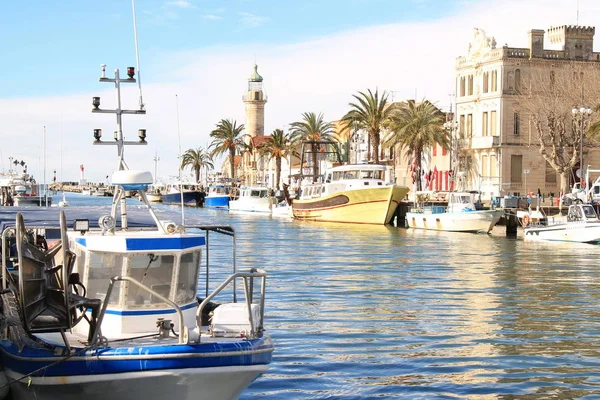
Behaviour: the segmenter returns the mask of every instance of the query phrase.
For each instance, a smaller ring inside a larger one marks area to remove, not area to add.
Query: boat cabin
[[[379,186],[386,186],[385,177],[387,168],[383,165],[367,164],[349,164],[335,167],[327,171],[324,176],[324,181],[315,183],[309,182],[303,185],[301,189],[301,199],[307,199],[354,189],[366,189]]]
[[[215,186],[210,186],[208,192],[208,196],[229,196],[229,195],[231,188],[230,186],[222,185],[213,185]]]
[[[598,216],[595,210],[592,205],[588,204],[577,204],[575,205],[571,205],[568,210],[567,217],[567,221],[594,221],[598,220]]]

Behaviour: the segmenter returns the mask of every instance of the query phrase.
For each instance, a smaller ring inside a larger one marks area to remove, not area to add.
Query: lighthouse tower
[[[255,147],[264,140],[264,109],[267,99],[262,86],[263,77],[258,74],[257,69],[258,67],[255,63],[254,69],[248,80],[248,86],[247,91],[243,98],[246,113],[245,118],[245,123],[246,143],[249,145],[251,141]],[[243,159],[245,182],[248,185],[253,185],[257,183],[260,166],[257,163],[257,157],[256,152],[251,153],[247,152],[243,155]]]

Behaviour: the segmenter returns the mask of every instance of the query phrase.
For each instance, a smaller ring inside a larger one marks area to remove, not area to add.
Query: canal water
[[[231,214],[226,211],[185,208],[187,223],[232,225],[238,233],[238,268],[259,267],[268,271],[266,325],[276,345],[273,362],[268,372],[246,390],[240,399],[353,399],[382,398],[541,399],[600,398],[600,247],[595,245],[525,242],[520,238],[506,238],[501,229],[490,235],[440,233],[384,226],[362,226],[301,222],[267,216]],[[83,196],[67,197],[74,205]],[[161,210],[177,210],[174,206],[160,206]]]

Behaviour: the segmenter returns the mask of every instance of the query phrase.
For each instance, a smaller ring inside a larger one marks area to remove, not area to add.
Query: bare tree
[[[592,121],[588,116],[584,120],[584,135],[581,134],[581,116],[572,112],[573,108],[581,108],[583,100],[589,106],[594,106],[600,104],[600,68],[592,63],[570,62],[572,63],[558,63],[550,70],[541,70],[533,71],[529,77],[529,82],[521,86],[524,90],[517,94],[518,98],[518,107],[531,116],[532,132],[537,138],[540,154],[560,176],[560,186],[562,191],[567,191],[569,184],[569,175],[574,167],[579,164],[581,140],[582,136],[586,136],[584,140],[586,147],[594,146],[594,141],[591,134],[588,141],[586,130]]]

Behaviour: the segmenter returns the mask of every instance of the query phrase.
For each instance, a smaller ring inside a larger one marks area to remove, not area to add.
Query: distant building
[[[486,36],[484,30],[476,28],[467,55],[458,57],[456,61],[456,111],[458,126],[459,147],[464,150],[459,161],[459,170],[465,173],[469,189],[481,190],[485,199],[491,196],[511,194],[525,195],[529,192],[537,193],[537,187],[544,193],[557,193],[560,189],[560,178],[539,153],[539,143],[528,114],[519,103],[519,95],[527,88],[532,74],[553,74],[555,70],[577,65],[577,70],[583,74],[591,69],[597,69],[600,64],[600,53],[593,51],[594,27],[572,26],[559,26],[545,30],[533,29],[529,31],[529,44],[528,48],[497,47],[495,38]],[[586,148],[584,163],[600,169],[600,157]],[[545,37],[558,49],[552,50],[544,49]]]

